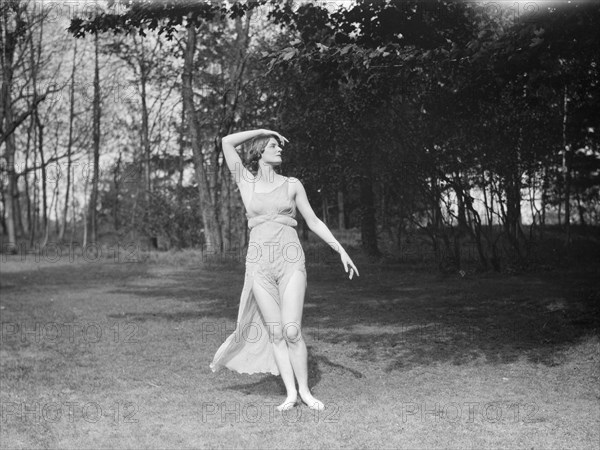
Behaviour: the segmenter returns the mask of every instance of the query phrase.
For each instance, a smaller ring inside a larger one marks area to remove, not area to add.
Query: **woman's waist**
[[[255,228],[260,225],[267,223],[274,223],[285,226],[295,228],[298,224],[296,219],[292,216],[287,214],[275,213],[269,213],[265,214],[261,214],[253,216],[246,215],[248,220],[248,226],[251,230]]]

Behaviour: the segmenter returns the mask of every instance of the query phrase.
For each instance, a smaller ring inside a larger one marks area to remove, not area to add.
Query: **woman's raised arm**
[[[253,131],[248,131],[231,134],[222,138],[221,142],[225,160],[230,171],[234,178],[237,185],[242,180],[250,181],[254,178],[250,171],[245,168],[242,161],[235,148],[246,141],[262,134],[262,130],[251,130]]]

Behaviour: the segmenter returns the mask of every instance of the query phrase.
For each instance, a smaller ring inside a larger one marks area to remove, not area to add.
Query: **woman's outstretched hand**
[[[348,254],[344,251],[342,251],[341,254],[341,259],[344,266],[345,272],[348,273],[349,271],[349,279],[352,279],[354,272],[359,277],[359,273],[356,267],[351,259]],[[350,266],[350,270],[348,270],[348,266]]]

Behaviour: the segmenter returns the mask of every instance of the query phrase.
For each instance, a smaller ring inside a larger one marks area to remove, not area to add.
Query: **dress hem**
[[[213,364],[210,364],[210,368],[214,374],[224,369],[227,369],[233,372],[236,372],[242,374],[254,375],[255,374],[270,374],[276,376],[280,375],[280,372],[275,372],[266,370],[264,371],[256,370],[258,371],[248,371],[232,369],[228,368],[229,367],[219,365],[215,367]]]

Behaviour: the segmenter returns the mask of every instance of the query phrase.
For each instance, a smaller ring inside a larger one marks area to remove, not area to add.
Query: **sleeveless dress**
[[[282,184],[268,193],[257,193],[253,191],[246,216],[250,233],[245,265],[246,270],[235,331],[225,340],[216,353],[210,367],[214,373],[224,367],[240,373],[268,373],[279,375],[267,327],[258,307],[252,288],[254,281],[261,285],[279,306],[290,277],[298,270],[304,273],[306,281],[305,256],[297,234],[296,207],[295,201],[290,198],[288,193],[289,177]]]

